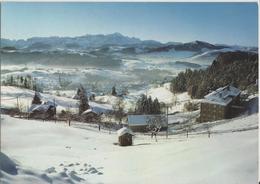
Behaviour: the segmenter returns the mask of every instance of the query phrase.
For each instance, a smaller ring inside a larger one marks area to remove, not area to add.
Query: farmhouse
[[[55,114],[56,114],[56,110],[57,104],[53,103],[55,102],[48,101],[46,102],[45,102],[41,104],[32,104],[30,108],[29,109],[29,117],[32,118],[46,119],[50,119],[54,118]]]
[[[238,89],[232,86],[229,85],[224,87],[219,88],[205,96],[204,99],[201,103],[200,111],[200,115],[199,122],[215,121],[217,120],[231,118],[235,116],[238,111],[238,109],[241,109],[241,106],[239,106],[240,102],[240,95],[241,91]]]
[[[97,122],[99,118],[99,112],[95,111],[95,109],[88,109],[81,114],[81,118],[86,122]]]
[[[128,125],[131,130],[135,132],[147,132],[149,128],[149,126],[160,126],[162,131],[167,129],[167,120],[166,115],[162,114],[164,115],[128,115]]]

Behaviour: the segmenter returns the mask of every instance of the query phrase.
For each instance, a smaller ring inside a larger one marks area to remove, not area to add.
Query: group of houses
[[[211,92],[204,97],[200,104],[200,116],[198,119],[199,122],[215,121],[217,120],[231,118],[237,115],[243,108],[240,103],[240,96],[241,92],[238,88],[228,85],[227,86],[219,88],[216,90]],[[168,127],[166,115],[162,114],[156,115],[147,114],[141,115],[136,115],[132,114],[127,117],[128,126],[132,131],[137,132],[144,132],[148,131],[149,127],[154,124],[160,122],[160,129],[164,131]],[[32,104],[29,110],[29,116],[33,118],[48,119],[53,119],[56,113],[57,104],[53,101],[48,101],[38,104]],[[100,116],[103,112],[98,109],[94,108],[89,108],[81,114],[82,120],[96,122],[98,121]]]
[[[240,102],[240,97],[241,91],[233,86],[227,85],[227,86],[219,88],[216,90],[211,92],[204,97],[200,104],[200,116],[197,121],[202,122],[215,121],[217,120],[231,118],[235,116],[243,110],[243,107]],[[168,126],[168,120],[167,115],[163,114],[154,115],[152,114],[146,114],[140,115],[132,114],[127,116],[127,127],[122,128],[118,133],[119,141],[120,145],[132,145],[132,140],[133,132],[146,132],[151,130],[156,127],[160,131],[167,130]],[[54,101],[48,101],[38,104],[32,104],[29,110],[29,116],[33,118],[52,119],[56,115],[56,111],[57,105]],[[97,109],[93,108],[89,108],[82,113],[80,117],[84,120],[91,120],[91,122],[97,122],[100,120],[99,118],[102,113]]]

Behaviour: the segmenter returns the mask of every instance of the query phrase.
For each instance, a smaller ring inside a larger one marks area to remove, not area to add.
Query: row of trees
[[[161,112],[161,106],[157,98],[156,97],[153,101],[150,95],[148,98],[147,96],[143,94],[142,96],[141,94],[141,98],[137,101],[135,111],[136,114],[160,114]]]
[[[4,85],[15,86],[24,88],[29,89],[36,91],[42,92],[42,88],[37,84],[36,79],[32,78],[32,76],[31,75],[21,76],[16,76],[10,75],[5,79],[7,80],[3,80],[2,83]]]

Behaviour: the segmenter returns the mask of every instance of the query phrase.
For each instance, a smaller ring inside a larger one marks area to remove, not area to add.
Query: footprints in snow
[[[103,175],[103,172],[100,171],[104,168],[102,167],[100,167],[96,168],[87,163],[81,164],[77,162],[75,163],[71,163],[67,164],[63,163],[59,164],[59,166],[55,168],[56,167],[51,167],[45,170],[45,171],[47,174],[58,173],[61,177],[65,178],[69,177],[74,180],[78,181],[85,180],[80,176],[85,177],[88,175]]]

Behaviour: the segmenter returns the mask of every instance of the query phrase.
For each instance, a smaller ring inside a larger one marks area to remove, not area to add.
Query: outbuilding
[[[118,137],[118,142],[120,146],[131,146],[133,143],[132,137],[134,136],[133,132],[128,128],[126,127],[124,127],[122,128],[117,131]]]

